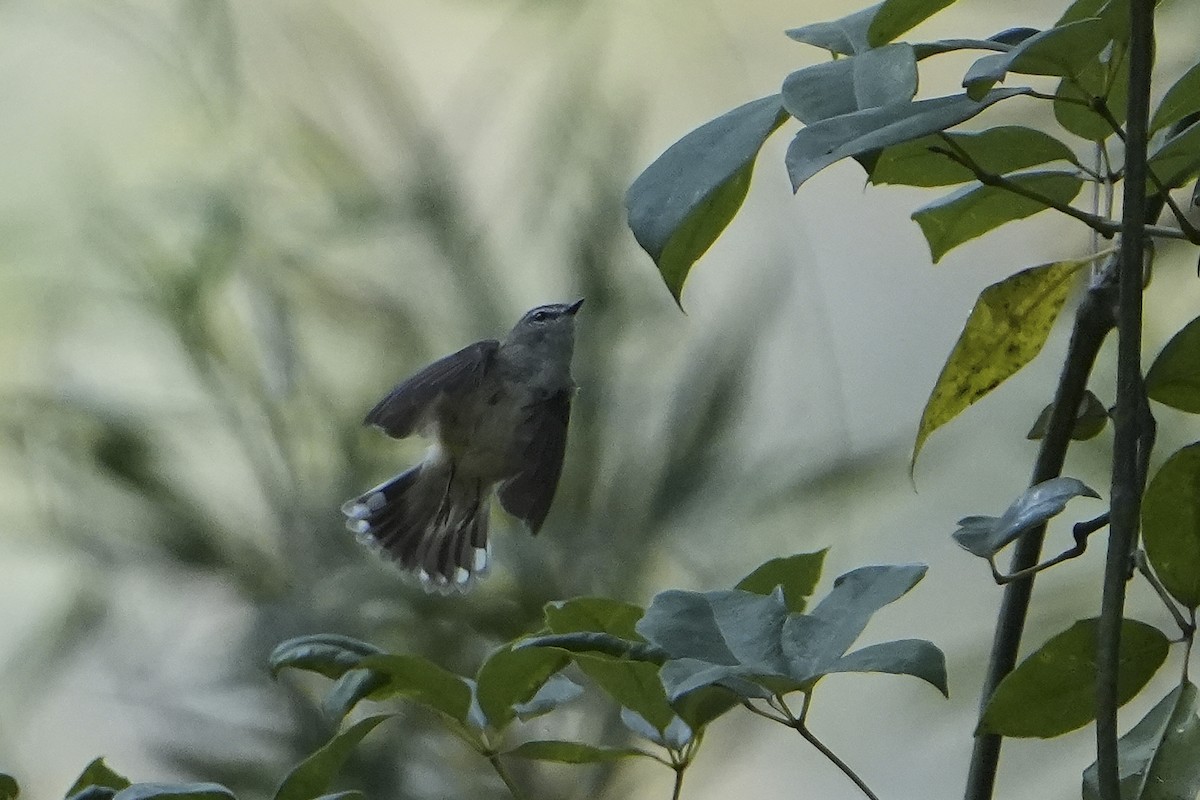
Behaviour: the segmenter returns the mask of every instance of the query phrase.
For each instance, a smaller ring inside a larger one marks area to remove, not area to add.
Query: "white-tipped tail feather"
[[[458,478],[450,466],[438,460],[428,460],[342,505],[347,528],[363,542],[417,578],[427,590],[440,593],[464,592],[485,574],[489,565],[488,518],[490,486],[482,486],[478,480]]]

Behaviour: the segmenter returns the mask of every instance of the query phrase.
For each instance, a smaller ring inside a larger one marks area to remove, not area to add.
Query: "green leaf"
[[[356,705],[359,701],[368,698],[374,692],[387,684],[387,678],[371,669],[356,668],[347,671],[338,678],[326,694],[322,704],[323,709],[328,716],[340,722]]]
[[[964,76],[962,83],[968,97],[977,100],[981,98],[1006,76],[1012,57],[1011,51],[1003,53],[992,53],[979,57],[968,69]]]
[[[919,678],[931,684],[948,698],[948,690],[945,657],[942,651],[929,641],[913,639],[892,641],[869,646],[844,655],[822,670],[822,675],[851,672],[856,673],[883,673],[908,675]]]
[[[1168,90],[1154,112],[1149,125],[1150,135],[1177,122],[1192,113],[1200,111],[1200,62],[1191,66]]]
[[[660,675],[668,698],[675,702],[693,692],[717,685],[749,698],[792,691],[820,677],[843,656],[877,610],[908,592],[922,577],[926,568],[918,565],[864,567],[839,576],[831,591],[810,614],[788,613],[781,592],[763,597],[739,591],[697,593],[678,591],[663,592],[655,598],[639,626],[639,632],[673,655],[663,667]]]
[[[823,62],[795,71],[786,77],[781,90],[782,106],[793,116],[806,124],[868,108],[878,107],[890,103],[911,101],[916,92],[918,77],[915,54],[911,44],[895,44],[846,58]]]
[[[1038,484],[1024,491],[1009,507],[1001,517],[975,516],[965,518],[959,521],[960,528],[953,535],[954,540],[962,547],[976,556],[989,558],[1027,531],[1046,522],[1063,511],[1068,501],[1079,496],[1098,498],[1098,493],[1075,478],[1057,477]]]
[[[1195,798],[1200,791],[1200,760],[1195,757],[1200,748],[1200,720],[1197,716],[1197,688],[1186,681],[1170,692],[1118,742],[1118,767],[1120,779],[1120,797],[1124,800],[1174,800],[1178,798]],[[1087,800],[1099,800],[1097,769],[1094,763],[1083,774],[1083,797]]]
[[[868,29],[867,38],[871,47],[879,47],[897,38],[933,15],[952,4],[955,0],[885,0],[874,15]]]
[[[1093,60],[1074,79],[1063,79],[1056,90],[1053,109],[1056,120],[1069,132],[1094,142],[1102,142],[1115,134],[1111,123],[1091,107],[1095,98],[1103,98],[1116,123],[1123,125],[1127,112],[1128,66],[1125,47],[1115,48],[1108,61]]]
[[[869,31],[875,16],[884,5],[881,3],[861,10],[836,20],[811,24],[786,31],[786,35],[793,40],[824,49],[836,54],[848,56],[868,50],[873,46],[868,43]]]
[[[1191,413],[1200,413],[1200,379],[1195,366],[1200,355],[1200,318],[1196,318],[1179,330],[1161,350],[1146,376],[1145,388],[1150,398],[1176,409]]]
[[[950,250],[1007,223],[1029,217],[1051,208],[1046,203],[1014,193],[1009,188],[976,183],[939,199],[915,211],[911,216],[919,225],[929,245],[933,262],[937,263]],[[1009,183],[1063,204],[1069,203],[1082,189],[1083,181],[1076,174],[1060,171],[1036,171],[1006,177]]]
[[[1013,47],[1025,39],[1041,32],[1037,29],[1029,28],[1012,28],[1001,32],[987,39],[955,38],[916,43],[912,44],[919,61],[931,56],[963,50],[978,50],[997,51],[997,44]]]
[[[627,708],[622,708],[620,714],[621,723],[629,730],[639,736],[670,750],[681,750],[693,741],[696,733],[680,718],[676,716],[672,717],[670,723],[660,730],[650,724],[637,713]]]
[[[985,56],[974,63],[964,78],[963,84],[974,97],[990,89],[1008,73],[1064,77],[1080,75],[1095,59],[1097,55],[1112,38],[1107,23],[1097,18],[1089,18],[1051,28],[1026,39],[1007,53]]]
[[[563,668],[569,660],[568,655],[556,649],[540,648],[512,649],[511,645],[505,645],[494,652],[483,662],[476,676],[476,698],[489,724],[496,730],[503,730],[516,716],[515,706],[530,701],[552,676]]]
[[[786,676],[786,666],[781,647],[781,630],[788,613],[782,593],[778,590],[766,596],[738,590],[714,591],[705,593],[671,590],[657,594],[637,628],[640,634],[669,653],[673,659],[662,668],[662,681],[669,699],[673,701],[699,688],[719,683],[741,691],[742,679],[763,676]],[[754,687],[747,687],[757,696],[763,693]]]
[[[1027,269],[988,287],[980,294],[957,342],[941,371],[922,414],[910,464],[910,473],[915,467],[916,459],[929,435],[998,386],[1032,359],[1041,349],[1074,284],[1076,273],[1092,259],[1052,263]]]
[[[578,654],[594,654],[612,658],[661,663],[668,655],[658,647],[639,641],[631,641],[608,633],[592,631],[577,631],[561,634],[537,635],[525,638],[514,645],[514,649],[519,650],[527,648],[555,648]]]
[[[690,658],[721,665],[739,665],[765,674],[782,673],[783,665],[778,636],[788,611],[780,591],[766,596],[739,590],[700,592],[668,590],[656,594],[636,630],[651,643],[663,649],[674,659]]]
[[[560,673],[551,676],[529,699],[515,704],[513,709],[520,720],[525,722],[550,712],[578,698],[583,692],[582,687]]]
[[[16,800],[20,794],[19,785],[15,778],[5,773],[0,773],[0,800]]]
[[[399,696],[411,700],[443,714],[459,722],[465,722],[471,703],[471,690],[464,679],[419,656],[386,654],[367,657],[359,663],[362,668],[371,670],[384,678],[385,682],[368,695],[369,700],[383,700]]]
[[[1147,557],[1156,574],[1173,597],[1191,610],[1200,606],[1200,444],[1193,444],[1177,451],[1164,462],[1147,486],[1142,505],[1142,528]]]
[[[762,595],[771,595],[778,586],[782,591],[785,604],[788,610],[794,612],[803,612],[808,598],[813,593],[820,578],[825,556],[828,548],[818,551],[771,559],[761,565],[736,584],[736,589]]]
[[[1026,88],[995,89],[977,102],[964,94],[915,101],[862,110],[816,122],[800,130],[789,146],[785,160],[794,190],[823,169],[845,158],[858,156],[950,128],[975,116],[991,105],[1007,98],[1028,93]]]
[[[643,609],[636,605],[602,597],[579,597],[568,600],[548,602],[543,611],[546,626],[552,633],[559,634],[586,631],[604,632],[626,640],[640,641],[641,637],[635,633],[634,626],[644,613]]]
[[[275,793],[274,800],[310,800],[326,793],[334,778],[359,742],[378,725],[395,715],[385,714],[365,718],[338,734],[290,771]]]
[[[749,187],[755,159],[765,140],[788,118],[776,94],[745,104],[701,126],[672,145],[636,179],[626,194],[627,221],[641,247],[653,258],[665,283],[678,303],[689,270],[726,227],[740,207]]]
[[[118,791],[109,787],[105,787],[90,785],[73,794],[67,795],[66,800],[112,800]]]
[[[1056,22],[1055,26],[1061,26],[1088,18],[1097,17],[1110,0],[1074,0]]]
[[[314,800],[368,800],[365,794],[357,790],[347,790],[328,794],[323,794]]]
[[[947,150],[960,149],[985,172],[996,176],[1056,161],[1075,163],[1075,156],[1066,144],[1044,132],[1021,126],[999,126],[978,132],[946,133],[952,144],[948,144],[939,133],[888,148],[881,153],[869,177],[872,184],[896,184],[928,187],[958,184],[976,180],[973,172],[947,155]]]
[[[672,706],[680,718],[694,731],[702,731],[708,724],[741,704],[741,696],[725,688],[713,686],[700,689],[689,693],[673,702]]]
[[[67,796],[73,795],[89,786],[99,786],[106,787],[116,790],[121,790],[131,785],[128,779],[109,768],[102,757],[95,759],[87,765],[68,791]]]
[[[582,671],[607,694],[623,707],[637,714],[660,734],[669,726],[677,714],[668,702],[659,674],[658,666],[649,662],[620,661],[598,656],[576,655],[574,659]]]
[[[1079,441],[1091,439],[1100,434],[1107,425],[1109,418],[1107,409],[1089,389],[1079,404],[1071,434],[1071,439]],[[1043,408],[1026,437],[1030,440],[1039,440],[1045,437],[1053,409],[1053,402]]]
[[[315,672],[333,679],[338,678],[348,670],[357,666],[364,657],[381,654],[383,651],[373,645],[350,637],[334,634],[318,634],[298,637],[284,641],[275,648],[269,656],[268,663],[273,676],[277,676],[281,670],[288,667]]]
[[[557,740],[536,740],[525,742],[511,750],[507,751],[504,755],[537,760],[571,764],[579,764],[613,762],[632,757],[653,757],[649,753],[630,747],[600,747],[578,742]]]
[[[226,787],[213,783],[167,784],[163,783],[137,783],[116,792],[112,800],[154,800],[161,798],[172,800],[235,800],[235,795]]]
[[[1164,188],[1171,189],[1181,187],[1200,172],[1200,122],[1196,122],[1168,139],[1150,155],[1148,166]],[[1157,191],[1157,185],[1152,181],[1148,181],[1147,192]]]
[[[1097,618],[1079,621],[1041,646],[1004,678],[986,704],[977,733],[992,733],[1004,736],[1050,738],[1077,729],[1095,719]],[[1133,620],[1122,621],[1119,659],[1118,702],[1122,705],[1137,694],[1165,660],[1169,645],[1167,637],[1155,627]]]
[[[832,589],[811,612],[811,616],[826,623],[830,628],[824,646],[826,650],[823,657],[829,660],[842,655],[860,635],[874,613],[906,594],[924,577],[928,567],[920,564],[878,565],[857,568],[838,577]]]
[[[1146,376],[1145,389],[1150,398],[1169,406],[1190,413],[1200,413],[1200,371],[1197,366],[1200,362],[1200,316],[1190,322],[1174,335],[1157,356]]]
[[[788,680],[785,673],[787,665],[743,664],[728,664],[716,663],[694,658],[681,658],[669,661],[662,667],[661,678],[664,690],[672,704],[682,703],[691,695],[699,691],[707,691],[719,686],[733,693],[740,698],[755,699],[765,699],[777,693],[783,693],[800,688],[800,682]],[[771,690],[764,688],[770,682]]]

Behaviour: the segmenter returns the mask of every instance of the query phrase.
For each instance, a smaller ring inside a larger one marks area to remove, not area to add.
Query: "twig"
[[[804,704],[799,715],[793,714],[782,696],[778,695],[774,698],[787,718],[778,720],[795,730],[807,741],[850,779],[869,800],[879,800],[878,796],[869,787],[853,770],[807,728],[806,721],[811,699],[811,693],[804,693]]]
[[[678,764],[673,767],[675,775],[672,796],[672,800],[680,800],[681,796],[683,781],[687,764]]]
[[[759,708],[748,700],[743,699],[742,704],[749,711],[757,715],[778,723],[786,725],[790,725],[790,720],[782,716],[776,715]]]
[[[1144,409],[1146,402],[1141,370],[1141,342],[1144,250],[1144,223],[1148,208],[1146,196],[1147,170],[1147,135],[1153,42],[1154,0],[1132,0],[1130,12],[1130,67],[1124,196],[1119,279],[1117,382],[1110,530],[1097,635],[1097,679],[1096,694],[1097,782],[1100,800],[1120,800],[1117,717],[1121,630],[1126,589],[1138,528],[1143,483],[1146,436]]]
[[[494,752],[487,752],[485,754],[489,762],[510,793],[514,800],[525,800],[525,795],[516,783],[500,759],[498,753]]]
[[[1071,439],[1076,414],[1100,348],[1113,324],[1112,311],[1112,286],[1105,275],[1092,284],[1078,307],[1063,369],[1059,379],[1051,413],[1030,481],[1031,486],[1058,476],[1061,471]],[[987,703],[998,684],[1015,666],[1033,587],[1033,575],[1006,585],[997,622],[988,669],[981,696],[981,708]],[[992,796],[1002,739],[996,734],[977,735],[972,754],[965,793],[966,800],[986,800]],[[1018,573],[1038,563],[1045,535],[1045,524],[1026,532],[1016,543],[1009,573]]]
[[[1200,231],[1191,225],[1184,213],[1170,195],[1168,190],[1154,171],[1147,166],[1145,174],[1147,179],[1153,184],[1157,192],[1162,195],[1164,201],[1172,213],[1188,241],[1194,244],[1200,244]],[[1092,107],[1109,125],[1117,136],[1126,144],[1128,157],[1128,148],[1127,135],[1125,130],[1113,114],[1103,98],[1095,98]]]
[[[1190,622],[1186,619],[1157,576],[1150,568],[1144,551],[1139,548],[1134,554],[1134,564],[1136,569],[1151,586],[1174,619],[1184,636],[1195,630],[1194,620]]]
[[[1109,239],[1121,233],[1122,226],[1119,221],[1088,212],[1023,186],[1003,176],[986,171],[976,162],[956,143],[942,132],[941,137],[951,149],[929,148],[934,152],[944,155],[969,170],[981,184],[1003,189],[1058,211],[1083,223],[1104,238]],[[1143,226],[1146,234],[1152,237],[1194,241],[1188,230],[1148,224]]]
[[[1073,527],[1074,546],[1069,548],[1053,558],[1017,572],[1006,574],[998,572],[993,558],[988,559],[992,569],[993,576],[996,582],[1001,585],[1032,576],[1044,570],[1063,562],[1083,555],[1086,551],[1087,541],[1089,536],[1109,524],[1110,513],[1106,512],[1093,519],[1077,523]]]

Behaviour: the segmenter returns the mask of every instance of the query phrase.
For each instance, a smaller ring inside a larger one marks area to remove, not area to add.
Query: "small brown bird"
[[[561,472],[574,385],[570,372],[575,316],[583,303],[582,299],[572,303],[537,306],[522,317],[503,341],[482,340],[431,364],[398,385],[366,415],[365,422],[400,440],[416,432],[434,441],[421,462],[342,506],[349,529],[404,569],[416,574],[428,591],[466,591],[489,566],[488,518],[491,494],[496,485],[501,506],[536,534],[548,513]]]

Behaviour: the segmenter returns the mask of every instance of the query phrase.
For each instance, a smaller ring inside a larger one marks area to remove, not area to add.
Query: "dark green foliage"
[[[1001,683],[986,705],[979,726],[980,731],[1018,737],[1050,738],[1075,730],[1095,719],[1096,665],[1096,618],[1080,621],[1050,639],[1018,665]],[[1168,638],[1156,628],[1141,622],[1125,619],[1121,627],[1119,702],[1124,704],[1138,693],[1163,663],[1168,651]]]
[[[599,747],[578,742],[566,741],[535,740],[522,743],[504,755],[522,758],[571,764],[582,764],[615,761],[631,757],[650,757],[648,753],[634,748]]]
[[[1075,155],[1066,144],[1044,132],[1024,126],[999,126],[976,132],[951,132],[935,134],[885,149],[875,163],[869,177],[872,184],[895,184],[930,187],[966,183],[975,180],[975,173],[951,155],[959,155],[989,174],[1002,175],[1057,161],[1075,162]]]
[[[1094,438],[1104,430],[1109,421],[1109,413],[1104,404],[1090,390],[1085,392],[1084,398],[1079,406],[1071,436],[1073,440],[1082,441]],[[1051,413],[1054,405],[1049,403],[1039,414],[1025,438],[1032,440],[1040,440],[1045,436]]]
[[[913,211],[912,219],[917,222],[930,248],[932,261],[936,263],[951,250],[1007,223],[1023,219],[1048,210],[1047,200],[1066,205],[1080,193],[1084,182],[1074,174],[1060,171],[1037,171],[1006,176],[1008,183],[1004,186],[974,184]],[[1021,194],[1014,196],[1014,191],[1033,193],[1036,198]]]
[[[838,577],[831,592],[808,615],[791,610],[780,587],[763,594],[740,589],[708,592],[669,591],[658,594],[636,626],[637,633],[667,657],[661,668],[667,701],[673,704],[695,691],[718,686],[750,699],[801,689],[809,691],[821,676],[834,672],[890,672],[917,676],[946,692],[944,658],[929,642],[893,642],[846,654],[875,611],[903,596],[924,575],[924,567],[866,567]],[[747,577],[756,583],[788,563],[800,573],[793,602],[804,597],[818,573],[821,552],[770,562]],[[626,670],[638,652],[629,647],[622,651],[609,650],[601,663],[616,663]],[[582,645],[584,640],[540,637],[526,643],[531,646]],[[593,651],[579,649],[584,658],[598,658]],[[664,709],[657,717],[660,724],[667,720]]]
[[[787,117],[780,104],[779,95],[773,95],[746,104],[701,127],[663,153],[631,186],[626,197],[629,224],[639,243],[654,259],[669,289],[678,302],[688,272],[724,229],[740,207],[749,187],[755,159],[765,140]]]
[[[1149,124],[1149,132],[1153,134],[1200,110],[1200,64],[1195,64],[1185,71],[1167,91],[1154,111]]]
[[[825,168],[845,158],[865,156],[881,149],[923,137],[967,121],[995,103],[1028,92],[1020,88],[1004,88],[990,91],[978,99],[962,94],[866,109],[819,121],[799,131],[789,147],[785,161],[794,189]]]
[[[1146,490],[1142,510],[1142,525],[1147,555],[1155,573],[1172,597],[1189,609],[1200,607],[1200,443],[1178,450],[1158,469]]]
[[[551,650],[539,649],[514,649],[508,644],[498,649],[484,661],[476,676],[475,697],[489,725],[500,731],[518,716],[524,719],[531,718],[533,710],[543,713],[551,710],[558,704],[573,698],[577,693],[564,687],[573,685],[563,677],[564,685],[547,683],[568,663],[568,656]],[[541,696],[539,702],[529,706],[547,686],[551,686],[551,691]]]
[[[327,743],[291,770],[280,785],[274,795],[274,800],[313,800],[326,793],[333,779],[359,742],[376,727],[394,715],[384,714],[364,718],[336,735]]]
[[[106,788],[119,791],[130,786],[130,781],[126,778],[108,767],[103,758],[95,758],[83,771],[68,790],[67,795],[72,796],[91,786]]]
[[[1163,348],[1146,374],[1146,391],[1149,398],[1189,413],[1200,413],[1200,370],[1195,369],[1200,360],[1200,318],[1196,318],[1179,330]]]
[[[761,565],[736,584],[735,589],[766,595],[773,593],[776,586],[782,591],[785,604],[790,612],[804,612],[808,597],[812,596],[820,577],[827,549],[811,553],[804,553],[772,559]]]

